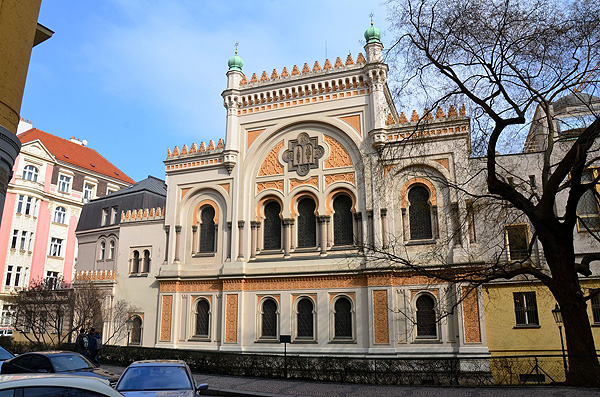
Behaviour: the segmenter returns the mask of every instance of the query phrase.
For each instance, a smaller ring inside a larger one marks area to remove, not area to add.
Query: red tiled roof
[[[39,139],[48,150],[54,155],[57,160],[67,163],[128,183],[136,183],[131,178],[121,171],[97,152],[92,149],[34,128],[20,134],[17,136],[23,144],[29,142]]]

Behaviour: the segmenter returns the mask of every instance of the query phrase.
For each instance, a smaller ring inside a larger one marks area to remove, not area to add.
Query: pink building
[[[17,135],[23,146],[14,164],[12,177],[8,187],[0,228],[0,273],[1,277],[0,300],[1,311],[0,325],[10,325],[10,313],[12,308],[4,303],[4,297],[29,284],[31,280],[45,280],[52,283],[62,278],[66,283],[71,283],[77,258],[77,244],[75,231],[83,204],[96,197],[101,197],[135,182],[94,150],[86,146],[87,142],[73,138],[67,140],[33,128]]]

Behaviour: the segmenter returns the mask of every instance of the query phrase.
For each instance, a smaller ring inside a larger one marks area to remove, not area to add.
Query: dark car
[[[11,359],[15,357],[12,353],[0,346],[0,369],[4,361]]]
[[[132,363],[120,377],[115,389],[124,395],[128,397],[140,396],[149,397],[156,395],[164,395],[167,391],[169,396],[187,396],[191,397],[199,395],[199,391],[209,389],[206,383],[196,385],[189,368],[185,362],[180,360],[146,360]]]
[[[101,368],[100,368],[84,356],[78,353],[66,351],[51,351],[47,352],[39,352],[25,353],[4,362],[0,370],[0,374],[39,373],[55,373],[99,377],[107,380],[112,384],[118,380],[118,375]]]

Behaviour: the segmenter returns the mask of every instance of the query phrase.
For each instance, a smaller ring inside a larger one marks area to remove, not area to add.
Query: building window
[[[109,242],[109,246],[108,259],[113,260],[115,256],[115,242],[116,241],[112,240]]]
[[[417,338],[437,338],[437,332],[435,308],[435,302],[433,297],[428,294],[423,294],[416,299],[416,316]]]
[[[13,265],[7,265],[7,268],[5,282],[5,286],[11,286],[13,271]]]
[[[22,176],[22,179],[34,182],[37,182],[39,172],[37,168],[32,165],[28,165],[24,167],[24,168]]]
[[[430,196],[429,190],[423,186],[417,185],[410,189],[408,194],[409,208],[409,216],[410,238],[412,240],[432,239],[433,237],[431,207],[429,202]]]
[[[278,326],[277,322],[278,318],[277,313],[277,304],[275,300],[271,298],[266,298],[268,299],[263,300],[261,307],[261,338],[273,339],[277,339],[277,330]]]
[[[107,208],[103,208],[102,213],[101,226],[104,226],[108,225],[109,219],[109,209]]]
[[[516,326],[538,326],[539,324],[535,292],[513,292],[516,321]]]
[[[66,210],[64,207],[60,206],[56,208],[54,214],[54,222],[56,223],[65,224],[66,216]]]
[[[28,196],[26,199],[24,215],[33,215],[34,213],[35,202],[33,197]]]
[[[112,207],[111,208],[111,224],[116,224],[118,219],[117,220],[118,212],[118,207],[116,206]]]
[[[16,249],[18,241],[19,231],[18,229],[14,229],[13,232],[11,242],[11,249]]]
[[[132,254],[133,255],[131,261],[131,272],[132,274],[136,274],[139,273],[139,269],[140,259],[139,251],[135,250],[134,250]]]
[[[591,306],[593,318],[593,324],[597,325],[600,324],[600,299],[598,295],[595,296],[591,298]]]
[[[27,246],[26,241],[27,243],[27,233],[26,231],[22,231],[21,234],[20,244],[19,249],[24,252]]]
[[[353,224],[351,208],[352,208],[352,201],[350,197],[346,195],[339,195],[334,199],[333,204],[334,213],[333,216],[333,223],[334,245],[351,245],[354,243],[353,230]]]
[[[68,193],[70,192],[71,184],[71,176],[61,175],[59,177],[58,190],[59,192]]]
[[[52,237],[51,240],[50,247],[49,256],[57,257],[61,257],[61,255],[63,239],[60,239]]]
[[[351,339],[353,336],[353,327],[352,304],[349,298],[342,296],[336,299],[334,305],[334,338],[343,339]]]
[[[297,304],[297,338],[314,339],[314,305],[312,300],[308,298],[301,298]]]
[[[20,287],[21,285],[21,276],[22,268],[21,266],[17,266],[16,268],[14,280],[14,284],[12,284],[16,287]]]
[[[194,336],[198,337],[207,338],[209,337],[210,311],[210,307],[209,302],[205,299],[199,299],[196,308],[196,313],[195,332]]]
[[[17,203],[17,207],[16,212],[17,214],[21,214],[23,209],[25,197],[24,195],[19,195]]]
[[[103,240],[100,244],[99,259],[99,260],[103,260],[105,259],[106,245],[104,241]]]
[[[591,187],[581,196],[577,206],[577,212],[578,218],[577,222],[579,231],[595,231],[600,230],[600,205],[599,201],[600,193],[600,186],[596,185]],[[597,177],[600,170],[596,169],[584,171],[581,180],[582,183],[591,183]]]
[[[517,224],[515,225],[506,225],[505,228],[506,249],[508,261],[519,261],[526,260],[529,256],[529,239],[528,224]]]
[[[214,219],[215,215],[215,211],[213,207],[208,205],[201,208],[200,221],[201,221],[200,228],[200,234],[199,253],[210,253],[215,252],[215,224]]]
[[[94,194],[94,190],[95,186],[93,184],[89,183],[85,183],[84,188],[84,198],[86,202],[92,199],[93,199]]]
[[[14,317],[15,310],[13,306],[7,305],[3,305],[2,312],[0,318],[0,325],[5,327],[9,327],[13,325]]]
[[[54,290],[58,288],[59,272],[47,271],[46,274],[46,280],[45,278],[46,285],[48,289]]]
[[[34,234],[35,233],[31,232],[29,234],[28,249],[26,249],[30,252],[32,252],[32,250],[34,242]]]
[[[142,269],[142,273],[149,273],[150,269],[150,264],[151,260],[150,255],[150,251],[148,250],[144,250],[143,253]]]
[[[298,203],[298,247],[316,247],[316,218],[315,213],[316,205],[313,199],[307,197],[302,199]]]
[[[276,250],[281,249],[281,217],[280,219],[281,208],[279,203],[275,201],[271,201],[265,205],[264,210],[265,219],[264,220],[264,239],[263,246],[265,250]]]
[[[132,327],[131,331],[130,344],[135,345],[139,345],[141,344],[142,332],[142,321],[140,317],[136,315],[133,319]]]

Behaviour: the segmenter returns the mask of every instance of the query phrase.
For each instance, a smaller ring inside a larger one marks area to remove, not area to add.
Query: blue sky
[[[317,59],[322,66],[326,56],[333,62],[337,56],[344,58],[350,50],[354,57],[364,49],[363,31],[369,26],[369,13],[374,13],[374,24],[382,30],[384,47],[389,43],[386,9],[379,1],[312,1],[243,1],[213,2],[194,0],[114,0],[92,1],[70,0],[43,0],[38,21],[56,32],[52,38],[33,49],[20,117],[31,120],[34,127],[67,139],[73,136],[83,140],[135,180],[142,180],[148,175],[164,178],[164,164],[167,148],[225,137],[225,112],[220,95],[226,84],[227,61],[234,51],[234,42],[239,41],[239,55],[244,59],[244,74],[279,71],[286,65],[290,71],[295,63],[301,68],[305,61],[311,66]]]

